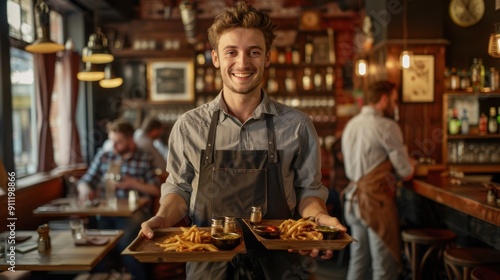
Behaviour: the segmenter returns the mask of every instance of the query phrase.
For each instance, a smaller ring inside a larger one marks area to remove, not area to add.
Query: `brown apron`
[[[285,196],[279,158],[283,151],[278,151],[275,139],[274,125],[272,115],[265,115],[267,125],[269,150],[215,150],[216,133],[220,111],[216,111],[212,118],[207,143],[206,150],[202,150],[201,155],[199,187],[192,217],[192,222],[198,226],[209,226],[212,218],[216,217],[233,216],[240,218],[249,218],[252,206],[261,206],[264,219],[289,219],[294,215],[290,210]],[[200,279],[209,277],[211,279],[220,279],[224,277],[233,277],[225,273],[226,263],[188,263],[187,268],[189,279]],[[240,223],[244,236],[247,252],[262,251],[262,246],[248,230],[249,229]],[[265,255],[270,258],[269,250]]]
[[[353,200],[357,199],[361,217],[369,227],[373,229],[389,249],[391,253],[399,263],[401,258],[399,219],[397,210],[397,206],[394,199],[396,187],[396,181],[391,162],[387,159],[369,173],[360,178],[356,184],[357,186],[352,198]]]

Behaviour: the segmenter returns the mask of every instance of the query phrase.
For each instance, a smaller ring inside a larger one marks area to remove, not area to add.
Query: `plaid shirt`
[[[159,178],[155,175],[155,168],[153,164],[153,159],[151,155],[139,149],[137,149],[129,159],[123,159],[120,155],[116,154],[112,151],[108,151],[101,149],[96,155],[87,171],[79,182],[87,183],[95,189],[103,185],[105,172],[106,173],[111,162],[119,160],[122,161],[120,170],[122,176],[128,176],[136,178],[140,181],[158,186],[160,186]]]

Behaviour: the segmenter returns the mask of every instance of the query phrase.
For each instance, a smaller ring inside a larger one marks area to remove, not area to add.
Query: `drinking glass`
[[[84,225],[84,221],[81,219],[75,219],[69,221],[72,234],[72,237],[77,240],[82,239],[84,236],[85,229]]]

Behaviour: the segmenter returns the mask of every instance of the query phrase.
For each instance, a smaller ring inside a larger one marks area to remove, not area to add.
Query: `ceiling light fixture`
[[[181,13],[181,17],[186,35],[186,39],[189,43],[194,44],[197,42],[197,38],[196,19],[197,6],[195,1],[190,1],[186,0],[179,3],[179,8]]]
[[[363,59],[360,59],[356,61],[355,70],[356,75],[360,77],[363,77],[367,75],[368,69],[367,61]]]
[[[112,70],[111,65],[107,64],[104,70],[104,75],[105,73],[104,79],[103,79],[99,81],[99,85],[104,88],[115,88],[121,86],[123,83],[123,78],[115,76],[113,74]]]
[[[114,58],[108,46],[108,42],[106,37],[104,33],[102,33],[98,23],[98,4],[96,0],[94,4],[94,26],[97,32],[90,34],[87,46],[82,50],[82,62],[90,62],[94,64],[104,64],[112,62]]]
[[[500,58],[500,23],[496,23],[494,24],[495,28],[495,33],[491,33],[489,39],[488,50],[488,54],[493,57],[498,58]]]
[[[100,68],[97,64],[93,64],[89,62],[86,62],[85,66],[86,65],[85,69],[77,73],[77,79],[81,81],[86,81],[90,82],[102,80],[105,76],[105,74],[101,67]]]
[[[25,50],[32,53],[39,53],[43,54],[52,53],[58,52],[64,50],[64,45],[53,42],[50,38],[50,9],[48,5],[42,0],[38,0],[35,6],[35,19],[37,39],[31,44],[26,46]]]
[[[407,0],[404,0],[403,5],[403,51],[401,54],[399,59],[400,63],[400,67],[404,69],[407,69],[411,67],[413,56],[413,52],[408,50],[407,43],[408,32],[407,27]]]

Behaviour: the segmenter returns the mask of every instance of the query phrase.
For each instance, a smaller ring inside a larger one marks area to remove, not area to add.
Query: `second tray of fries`
[[[310,250],[314,249],[327,250],[341,250],[355,240],[352,237],[346,233],[343,233],[339,238],[332,240],[302,240],[280,239],[281,238],[273,239],[268,239],[261,236],[254,231],[253,227],[247,219],[243,219],[244,223],[250,228],[252,232],[259,241],[269,250]],[[272,226],[279,227],[285,220],[263,220],[260,225]],[[290,232],[289,235],[293,235]],[[298,226],[294,228],[298,228]]]
[[[130,255],[134,257],[139,261],[144,263],[173,262],[203,262],[207,261],[214,262],[222,262],[229,261],[237,254],[247,253],[243,239],[238,246],[231,250],[219,250],[210,243],[207,242],[207,238],[210,239],[210,227],[187,227],[159,229],[155,229],[153,239],[148,239],[141,234],[121,253],[125,255]]]

